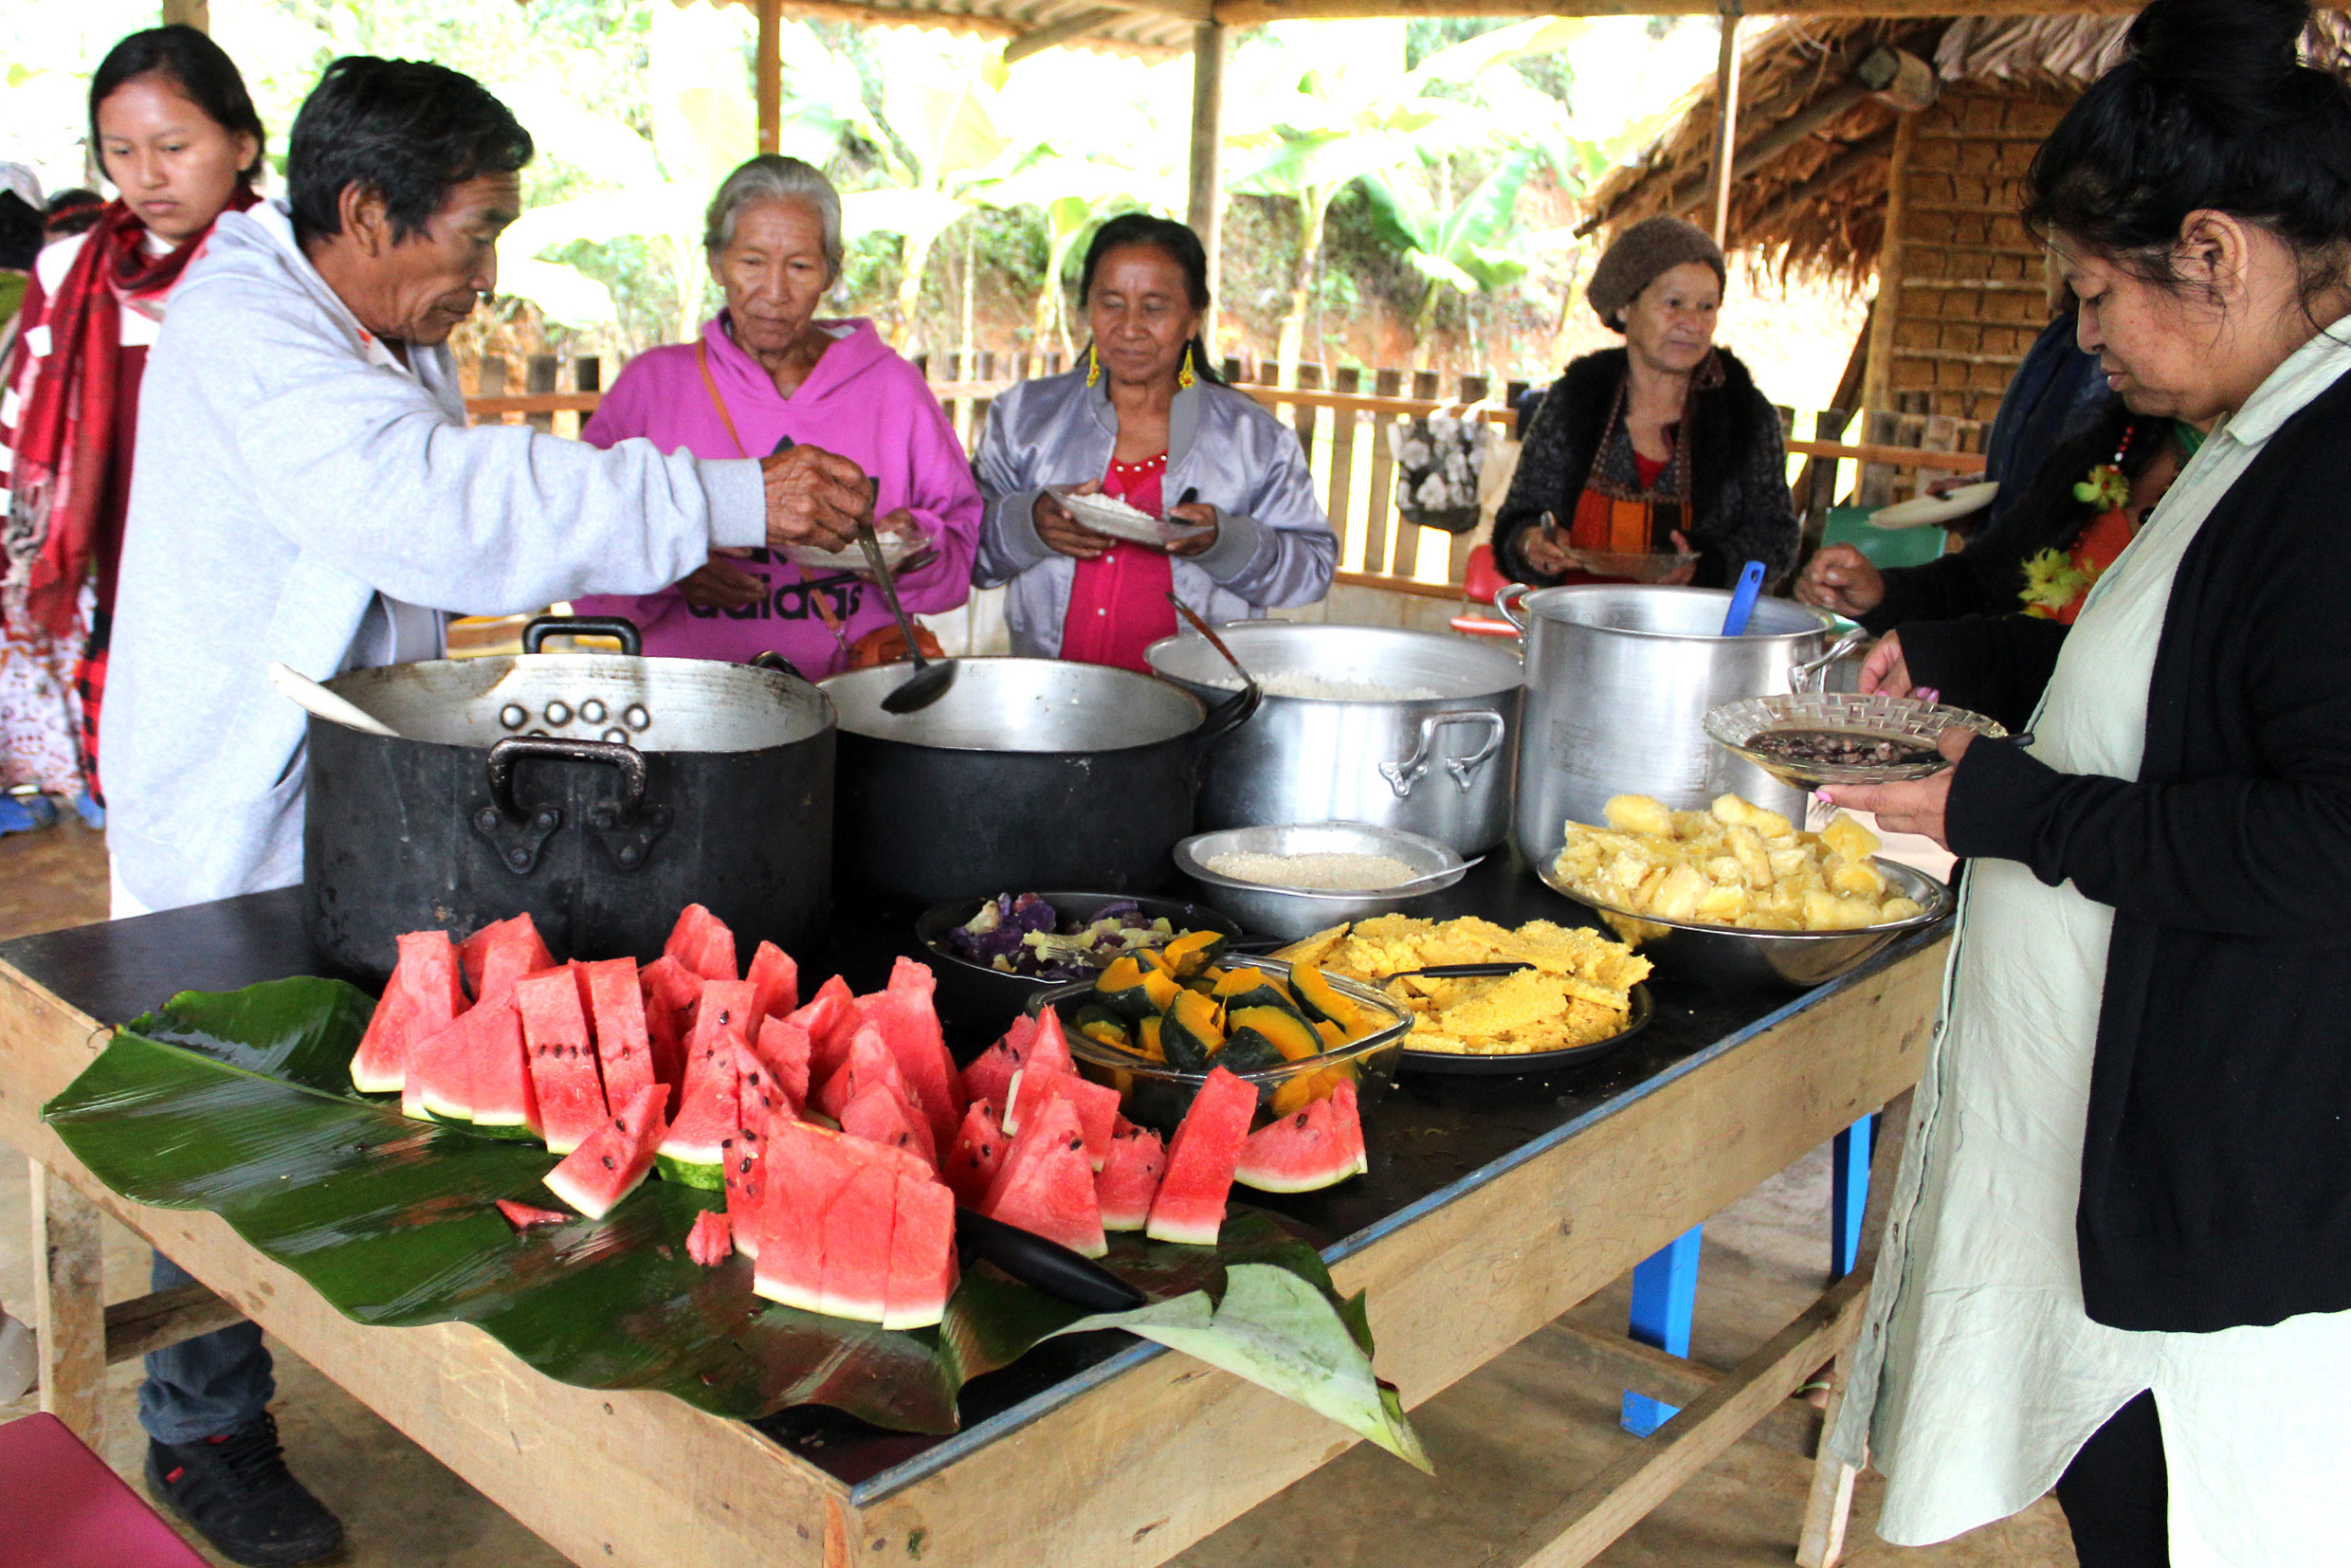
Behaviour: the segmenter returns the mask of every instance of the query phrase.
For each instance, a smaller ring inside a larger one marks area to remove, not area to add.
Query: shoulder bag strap
[[[749,454],[741,441],[730,412],[716,384],[708,364],[707,340],[698,337],[695,346],[697,366],[708,396],[739,456],[747,458]]]

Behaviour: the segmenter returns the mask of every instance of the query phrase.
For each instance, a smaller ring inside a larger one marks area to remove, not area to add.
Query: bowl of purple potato
[[[1100,893],[1046,891],[1000,894],[985,900],[963,899],[934,906],[917,921],[914,934],[938,975],[936,1004],[944,1023],[974,1037],[995,1038],[1017,1017],[1037,989],[1090,978],[1120,956],[1164,944],[1187,930],[1214,930],[1238,939],[1242,928],[1227,916],[1208,906],[1174,899]]]
[[[1985,738],[2003,738],[2009,732],[1996,720],[1963,708],[1883,693],[1801,692],[1745,699],[1717,706],[1705,715],[1702,724],[1709,738],[1789,785],[1808,790],[1826,785],[1884,783],[1927,777],[1950,765],[1938,747],[1941,736],[1953,729],[1971,729]]]

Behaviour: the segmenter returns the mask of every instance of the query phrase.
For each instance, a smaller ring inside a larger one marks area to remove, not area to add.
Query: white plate
[[[1136,517],[1129,506],[1107,504],[1107,498],[1092,495],[1063,494],[1057,491],[1057,499],[1085,526],[1097,532],[1124,540],[1162,547],[1194,537],[1204,531],[1204,525],[1188,524],[1169,519]]]
[[[782,548],[786,557],[798,565],[827,571],[865,572],[870,569],[862,549],[852,544],[842,551],[829,551],[807,545],[788,545]],[[909,556],[920,550],[928,550],[931,541],[922,537],[893,534],[876,534],[884,563],[894,574]]]
[[[1874,526],[1886,529],[1905,529],[1944,522],[1974,513],[1990,504],[1999,492],[1998,482],[1984,482],[1956,488],[1944,497],[1923,496],[1875,510],[1868,520]]]

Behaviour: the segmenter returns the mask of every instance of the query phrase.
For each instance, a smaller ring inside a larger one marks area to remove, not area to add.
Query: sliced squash
[[[1094,1000],[1111,1012],[1131,1021],[1162,1012],[1171,1005],[1182,989],[1172,976],[1129,954],[1117,958],[1098,976],[1094,989]]]
[[[1301,1061],[1321,1054],[1324,1047],[1323,1037],[1292,1008],[1270,1005],[1228,1009],[1227,1019],[1228,1052],[1248,1038],[1263,1039],[1283,1060]]]
[[[1301,964],[1293,967],[1289,975],[1290,989],[1299,1006],[1311,1021],[1335,1023],[1341,1030],[1353,1028],[1360,1012],[1359,1005],[1342,994],[1317,964]]]
[[[1154,1015],[1141,1020],[1138,1026],[1132,1048],[1144,1057],[1152,1061],[1163,1063],[1167,1060],[1161,1038],[1163,1020],[1159,1015]]]
[[[1340,1082],[1353,1081],[1357,1076],[1353,1062],[1336,1062],[1308,1070],[1289,1074],[1276,1084],[1267,1107],[1275,1120],[1294,1114],[1313,1103],[1329,1097]]]
[[[1340,1026],[1327,1020],[1320,1020],[1315,1023],[1314,1027],[1323,1041],[1325,1050],[1335,1050],[1347,1043],[1347,1034]]]
[[[1269,973],[1253,967],[1242,967],[1230,970],[1212,987],[1211,994],[1229,1011],[1263,1005],[1276,1005],[1295,1011],[1299,1005],[1287,989]]]
[[[1155,953],[1165,968],[1179,980],[1189,980],[1211,967],[1223,951],[1228,939],[1223,933],[1211,930],[1187,931]]]
[[[1217,1003],[1200,992],[1182,990],[1161,1016],[1158,1037],[1167,1063],[1184,1071],[1205,1071],[1225,1042]]]

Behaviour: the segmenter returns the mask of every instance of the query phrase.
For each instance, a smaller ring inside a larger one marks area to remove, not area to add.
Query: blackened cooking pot
[[[744,954],[761,939],[796,951],[812,935],[828,903],[836,723],[829,702],[796,674],[704,661],[638,657],[636,629],[628,623],[544,617],[526,629],[524,656],[419,663],[351,672],[325,684],[400,733],[386,739],[314,717],[309,720],[304,836],[306,933],[322,957],[362,974],[388,974],[399,933],[438,927],[462,936],[485,923],[527,910],[556,957],[657,957],[681,907],[700,902],[734,928]],[[624,653],[538,653],[550,631],[619,635]]]
[[[835,830],[835,884],[844,902],[909,908],[1007,892],[1074,886],[1111,893],[1151,892],[1174,880],[1171,848],[1194,830],[1195,797],[1206,750],[1254,713],[1260,694],[1253,684],[1212,707],[1165,681],[1107,666],[1043,659],[976,658],[957,661],[957,680],[935,703],[903,716],[885,713],[881,700],[909,677],[909,665],[884,665],[835,675],[820,684],[838,711],[841,734]]]

